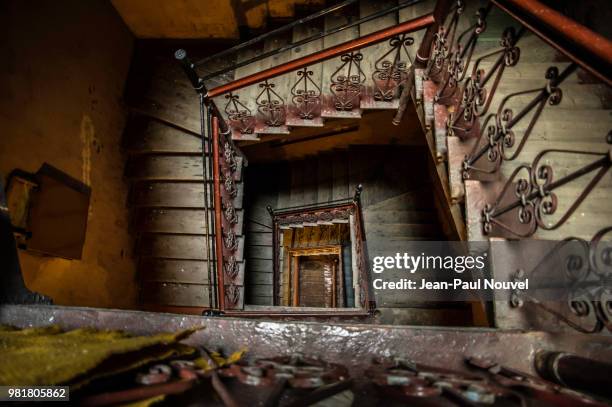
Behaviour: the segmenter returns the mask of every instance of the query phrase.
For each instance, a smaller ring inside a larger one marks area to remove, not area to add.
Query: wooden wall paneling
[[[329,154],[321,154],[317,156],[317,203],[325,203],[332,200],[332,174],[333,156]]]
[[[303,205],[309,205],[314,204],[318,202],[317,197],[317,174],[318,176],[317,167],[317,161],[316,157],[311,156],[304,159],[303,176]]]
[[[332,186],[332,200],[343,199],[349,197],[348,174],[348,166],[347,153],[344,151],[337,151],[334,155],[332,170],[333,179]]]
[[[291,177],[290,192],[290,199],[289,206],[291,207],[303,204],[304,200],[304,179],[305,161],[301,160],[291,163],[290,170]]]

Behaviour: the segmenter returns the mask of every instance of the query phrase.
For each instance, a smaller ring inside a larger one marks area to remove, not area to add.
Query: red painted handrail
[[[586,27],[536,0],[491,0],[494,4],[532,31],[550,45],[564,54],[583,68],[595,75],[603,81],[611,85],[610,70],[612,66],[612,41],[600,35]],[[605,66],[597,68],[593,65],[597,60]]]
[[[317,52],[280,65],[276,66],[209,90],[207,96],[211,98],[225,94],[250,85],[256,84],[271,78],[305,67],[384,41],[398,35],[412,32],[426,28],[434,23],[434,15],[431,13],[412,20],[370,34]]]

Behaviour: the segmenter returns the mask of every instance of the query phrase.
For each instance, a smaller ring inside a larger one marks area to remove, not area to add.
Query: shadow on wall
[[[137,304],[137,286],[135,282],[135,265],[131,254],[133,242],[128,232],[128,215],[126,207],[127,185],[123,179],[124,160],[119,146],[127,112],[121,101],[133,48],[133,36],[107,1],[40,1],[35,4],[18,0],[1,2],[0,25],[4,31],[0,51],[7,57],[0,70],[0,131],[2,135],[0,150],[0,173],[7,174],[16,167],[34,173],[45,161],[92,188],[82,260],[72,260],[36,254],[20,250],[19,257],[27,287],[53,298],[55,304],[68,305],[129,308]]]

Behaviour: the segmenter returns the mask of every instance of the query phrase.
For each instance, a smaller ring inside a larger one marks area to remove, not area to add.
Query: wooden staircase
[[[609,240],[606,230],[610,225],[612,207],[607,203],[612,195],[612,179],[609,172],[610,163],[612,118],[611,89],[533,33],[527,30],[497,7],[486,8],[477,2],[467,2],[463,10],[455,9],[447,19],[444,32],[452,32],[451,17],[457,16],[456,36],[462,39],[454,42],[448,36],[445,51],[436,43],[428,66],[416,70],[414,102],[418,107],[422,124],[442,177],[448,177],[446,192],[449,203],[463,206],[468,240],[472,242],[489,241],[493,278],[511,280],[516,277],[517,268],[529,273],[547,253],[529,253],[529,240],[579,240],[588,244],[601,231],[603,240]],[[603,300],[598,288],[592,293],[573,300],[571,296],[552,305],[556,315],[536,304],[497,294],[491,305],[491,323],[501,328],[522,329],[573,330],[572,324],[593,324],[595,312],[591,305]],[[524,238],[523,255],[508,257],[510,244],[504,243]],[[478,33],[478,20],[473,17],[478,10],[486,19],[485,29]],[[454,60],[461,51],[469,49],[469,38],[475,38],[473,50]],[[572,309],[573,301],[584,302],[587,312]],[[456,75],[449,74],[452,59],[460,69]],[[600,165],[579,173],[599,158]],[[499,210],[513,203],[515,208],[503,213]]]
[[[397,109],[399,105],[399,94],[423,33],[403,36],[401,42],[393,41],[380,43],[351,54],[276,77],[264,83],[243,88],[229,94],[212,98],[223,116],[232,128],[232,137],[236,140],[265,140],[267,135],[290,134],[291,128],[304,127],[322,127],[327,119],[359,119],[363,111],[375,109]],[[207,87],[213,87],[237,80],[278,65],[413,19],[432,11],[432,5],[419,3],[403,8],[397,7],[407,1],[387,0],[383,1],[363,0],[327,16],[321,20],[294,27],[292,31],[266,39],[260,44],[238,52],[236,58],[238,62],[247,61],[260,54],[276,50],[305,39],[323,30],[332,30],[348,23],[355,24],[338,32],[235,69],[220,77],[215,77],[204,81]],[[198,68],[204,75],[226,66],[226,61],[213,59]],[[361,23],[354,22],[395,7],[397,10]],[[387,79],[388,67],[394,61],[397,68],[392,79]],[[268,102],[274,109],[268,109]]]
[[[202,139],[200,135],[172,125],[155,117],[139,113],[133,113],[125,132],[124,149],[129,155],[124,175],[131,181],[129,204],[132,211],[132,229],[136,236],[136,252],[139,257],[138,267],[141,284],[141,301],[145,307],[155,308],[159,306],[210,308],[215,295],[214,290],[210,292],[210,278],[215,269],[209,269],[210,250],[213,237],[206,227],[206,206],[209,219],[213,216],[212,192],[208,192],[208,205],[204,200]],[[242,231],[244,218],[242,209],[243,193],[242,171],[237,171],[234,180],[237,192],[233,202],[236,210],[240,268],[244,270],[243,254],[244,240]],[[210,152],[205,152],[206,161],[209,166]],[[239,156],[238,168],[242,168],[242,160]],[[210,190],[212,181],[207,183]]]
[[[390,249],[384,242],[418,241],[448,237],[478,242],[523,238],[561,240],[571,235],[588,241],[612,216],[608,201],[612,193],[612,181],[609,175],[612,119],[609,87],[569,58],[496,6],[510,0],[452,2],[447,18],[440,20],[427,65],[415,60],[417,50],[426,37],[425,29],[392,39],[224,93],[216,89],[283,64],[421,17],[437,9],[433,0],[419,2],[362,0],[318,20],[300,25],[236,52],[235,58],[210,59],[196,67],[234,141],[244,147],[277,139],[290,140],[298,127],[321,127],[332,121],[361,119],[367,110],[404,110],[406,98],[415,106],[426,143],[418,172],[408,171],[393,174],[394,179],[414,178],[426,188],[407,189],[382,197],[387,189],[364,186],[364,200],[373,199],[364,208],[370,255]],[[195,283],[201,298],[208,283],[201,271],[208,268],[202,252],[208,235],[202,224],[192,221],[203,212],[202,166],[197,101],[184,96],[193,91],[185,80],[161,71],[154,75],[157,86],[147,87],[134,107],[134,131],[126,131],[130,160],[125,174],[133,181],[132,204],[136,210],[135,227],[138,232],[144,286],[176,293]],[[265,219],[265,207],[273,201],[279,208],[349,196],[350,182],[335,183],[343,170],[337,160],[326,166],[324,153],[264,176],[266,182],[288,183],[289,195],[277,195],[249,178],[249,197],[248,209],[242,211],[243,180],[240,170],[234,180],[239,192],[232,201],[239,214],[240,268],[247,271],[246,303],[269,304],[271,241],[266,222],[252,223],[248,219]],[[352,156],[342,176],[352,181],[358,164],[377,161],[371,151],[350,149],[338,153]],[[172,276],[183,274],[183,261],[200,270],[201,279],[168,278],[169,272],[148,271],[174,267]],[[571,175],[599,158],[600,177],[595,188],[589,177]],[[291,45],[337,26],[342,30],[299,46]],[[433,210],[443,214],[442,225],[451,225],[451,233],[442,234]],[[203,301],[174,300],[173,305],[205,306]],[[242,64],[216,77],[206,76],[236,62]],[[536,220],[530,206],[539,205],[539,217],[553,215],[551,221]],[[549,191],[551,168],[554,180],[569,179]],[[500,214],[495,211],[508,202],[515,202],[512,209]],[[532,171],[525,181],[520,181],[515,171]],[[326,172],[332,175],[331,189],[323,187]],[[499,196],[508,180],[510,193]],[[397,301],[380,300],[392,308]],[[305,173],[314,178],[304,185]],[[168,294],[165,298],[190,298]],[[536,183],[523,193],[528,182]],[[181,95],[176,101],[167,94]],[[534,162],[545,151],[546,157]]]

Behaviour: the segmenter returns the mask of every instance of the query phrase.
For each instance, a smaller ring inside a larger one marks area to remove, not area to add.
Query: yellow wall
[[[296,5],[315,7],[321,8],[324,4],[324,0],[275,0],[253,1],[231,0],[170,0],[156,1],[154,7],[151,0],[110,0],[137,38],[203,39],[207,38],[238,39],[239,35],[238,26],[244,26],[253,29],[262,29],[265,25],[268,17],[277,18],[294,18]]]
[[[44,161],[91,186],[92,190],[86,239],[81,261],[48,257],[21,251],[20,256],[24,277],[29,288],[52,297],[56,304],[108,307],[133,307],[137,301],[137,287],[135,279],[135,263],[132,257],[132,240],[128,233],[128,215],[126,207],[127,184],[123,178],[124,159],[120,149],[120,141],[126,118],[126,110],[121,100],[132,53],[133,37],[109,2],[102,0],[32,1],[15,0],[2,2],[0,9],[1,52],[0,79],[0,171],[5,177],[14,167],[35,173]]]

